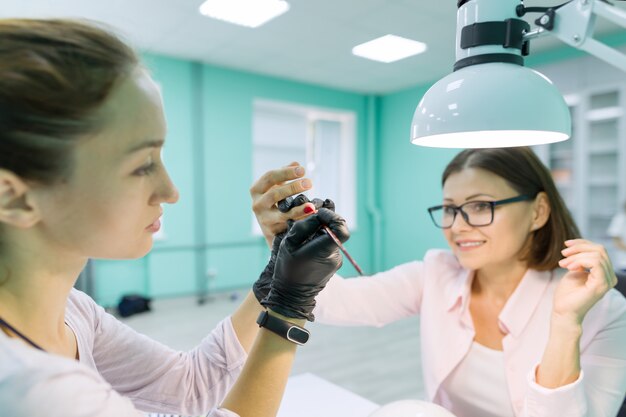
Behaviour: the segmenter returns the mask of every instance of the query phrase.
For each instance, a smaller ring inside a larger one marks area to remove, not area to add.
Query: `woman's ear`
[[[31,188],[25,181],[10,171],[6,170],[0,169],[0,222],[19,228],[29,228],[36,224],[40,219],[39,212],[35,204],[33,204],[31,196]]]
[[[535,231],[543,227],[547,222],[550,216],[551,208],[548,197],[546,193],[542,191],[538,193],[533,204],[533,217],[531,225],[530,231]]]

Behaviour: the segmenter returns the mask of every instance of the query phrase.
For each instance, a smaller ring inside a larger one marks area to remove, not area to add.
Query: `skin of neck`
[[[10,241],[12,245],[3,245],[0,254],[0,317],[33,341],[44,348],[61,346],[67,341],[67,332],[65,324],[65,309],[69,293],[86,263],[87,259],[52,250],[50,245],[42,245],[41,240],[32,238],[29,233],[23,233],[20,238],[12,239],[5,235],[2,240]]]
[[[483,298],[499,305],[503,306],[518,286],[528,269],[526,262],[518,261],[509,261],[495,265],[487,266],[476,271],[474,279],[472,283],[472,294]]]

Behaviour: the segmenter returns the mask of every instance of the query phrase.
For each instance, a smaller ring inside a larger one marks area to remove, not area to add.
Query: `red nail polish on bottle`
[[[304,208],[304,212],[305,214],[309,214],[314,212],[314,208],[310,206],[305,206]]]

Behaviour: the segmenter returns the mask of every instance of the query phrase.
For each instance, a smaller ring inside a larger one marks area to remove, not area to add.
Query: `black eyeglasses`
[[[441,205],[428,208],[428,211],[435,225],[440,228],[445,229],[452,227],[457,214],[459,211],[467,224],[474,227],[478,227],[490,225],[493,221],[494,215],[494,208],[497,206],[517,202],[529,200],[535,197],[528,195],[520,195],[511,198],[495,201],[473,201],[467,202],[459,206],[449,205]]]

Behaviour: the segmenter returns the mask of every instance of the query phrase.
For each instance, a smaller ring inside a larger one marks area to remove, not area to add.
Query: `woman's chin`
[[[480,267],[485,263],[475,257],[469,256],[464,253],[455,253],[456,256],[460,264],[464,269],[471,270],[476,270],[480,268]]]
[[[153,246],[152,240],[150,240],[149,244],[144,244],[137,247],[128,249],[115,254],[112,256],[107,256],[103,258],[113,259],[128,260],[137,259],[141,258],[145,256],[149,253]]]
[[[147,255],[151,250],[153,246],[153,241],[151,240],[149,245],[148,245],[137,252],[133,258],[141,258]]]

